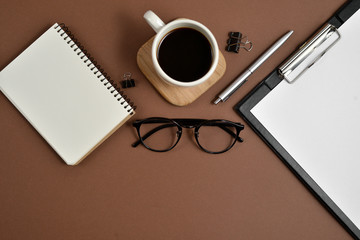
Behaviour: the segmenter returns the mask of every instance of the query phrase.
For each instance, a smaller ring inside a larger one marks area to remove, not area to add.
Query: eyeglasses
[[[193,119],[171,119],[156,117],[133,121],[133,125],[137,130],[139,140],[131,145],[136,148],[141,143],[149,150],[157,152],[165,152],[174,148],[179,141],[183,132],[183,128],[194,129],[194,133],[195,139],[199,147],[204,151],[208,153],[215,154],[226,152],[234,145],[236,141],[243,142],[243,138],[239,137],[240,131],[245,128],[242,124],[220,119],[215,120]]]

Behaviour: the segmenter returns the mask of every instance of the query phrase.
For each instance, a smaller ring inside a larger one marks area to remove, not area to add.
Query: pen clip
[[[340,40],[341,36],[337,29],[332,24],[326,24],[318,31],[293,54],[280,66],[279,71],[280,75],[289,83],[293,83],[297,79],[318,60],[332,47]]]

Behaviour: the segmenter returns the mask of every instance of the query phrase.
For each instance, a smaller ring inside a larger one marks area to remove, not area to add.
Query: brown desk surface
[[[229,152],[219,155],[210,155],[200,151],[186,135],[173,151],[166,153],[153,153],[141,146],[135,149],[129,145],[137,138],[129,122],[117,131],[76,168],[67,166],[4,96],[0,93],[0,217],[0,239],[240,239],[352,239],[348,233],[247,125],[242,134],[246,142],[234,146]],[[43,32],[55,22],[65,22],[89,51],[114,79],[120,80],[124,72],[132,72],[138,86],[126,91],[137,104],[137,113],[132,120],[154,116],[204,118],[221,118],[244,122],[231,108],[341,6],[346,0],[278,0],[274,1],[258,0],[236,0],[210,1],[206,0],[136,1],[55,1],[43,0],[21,1],[2,1],[0,7],[0,69],[2,69]],[[179,17],[185,17],[203,22],[214,34],[227,62],[227,69],[223,78],[195,102],[185,107],[175,107],[166,102],[154,89],[141,73],[136,64],[136,52],[154,33],[141,17],[150,8],[166,22]],[[215,106],[210,103],[216,95],[263,52],[266,48],[287,31],[292,29],[295,33],[273,56],[250,77],[249,81],[226,102]],[[242,31],[255,44],[252,52],[230,53],[223,51],[228,31]]]

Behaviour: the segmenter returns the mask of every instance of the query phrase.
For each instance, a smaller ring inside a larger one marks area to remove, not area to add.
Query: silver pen
[[[232,84],[227,87],[224,91],[219,94],[217,99],[214,102],[214,104],[218,104],[220,101],[224,102],[239,88],[246,82],[248,77],[261,65],[283,44],[290,36],[293,32],[294,31],[289,31],[277,41],[264,53],[246,70],[238,77],[236,78]]]

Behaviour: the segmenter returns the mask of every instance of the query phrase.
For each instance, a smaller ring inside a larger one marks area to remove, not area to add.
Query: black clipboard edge
[[[360,9],[360,1],[358,0],[349,0],[351,1],[347,1],[327,22],[333,25],[337,28],[338,28],[345,22],[359,9]]]
[[[318,185],[294,159],[266,129],[250,111],[253,107],[263,99],[276,85],[282,81],[278,75],[277,69],[272,72],[238,103],[234,107],[234,109],[262,139],[274,152],[308,189],[337,220],[349,233],[353,237],[356,239],[360,239],[360,231],[353,223]]]

